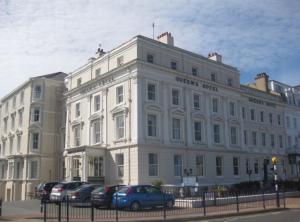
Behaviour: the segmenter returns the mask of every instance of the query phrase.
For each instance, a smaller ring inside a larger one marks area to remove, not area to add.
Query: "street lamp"
[[[277,200],[277,207],[281,206],[280,205],[279,200],[278,183],[277,167],[278,161],[279,163],[279,158],[275,157],[272,157],[272,162],[274,173],[275,188]]]
[[[247,173],[249,178],[249,182],[250,184],[250,179],[252,172],[252,170],[248,169],[247,168]]]

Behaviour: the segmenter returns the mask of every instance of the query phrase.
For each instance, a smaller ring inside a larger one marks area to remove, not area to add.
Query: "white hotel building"
[[[142,36],[137,36],[109,52],[99,50],[95,58],[91,58],[88,63],[66,76],[65,83],[68,90],[65,94],[67,110],[66,135],[64,156],[65,160],[66,180],[81,180],[99,182],[110,184],[120,183],[125,184],[150,183],[155,180],[160,180],[167,184],[180,184],[184,177],[191,176],[196,179],[200,185],[230,184],[248,180],[269,180],[272,176],[270,158],[274,156],[280,157],[279,177],[283,179],[299,176],[299,158],[296,154],[295,168],[291,169],[287,151],[286,111],[289,107],[280,96],[269,92],[267,74],[257,74],[256,84],[245,86],[240,84],[240,74],[236,68],[222,63],[222,57],[216,53],[210,54],[209,58],[175,47],[170,33],[164,33],[155,40]],[[293,147],[293,151],[299,154],[300,149],[298,141]],[[293,111],[299,120],[299,107],[293,107]],[[299,133],[300,123],[296,127]]]

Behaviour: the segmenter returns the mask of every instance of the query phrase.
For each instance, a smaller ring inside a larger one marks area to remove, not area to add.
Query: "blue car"
[[[118,208],[127,208],[136,211],[142,208],[147,208],[152,207],[150,208],[165,206],[168,208],[173,208],[175,200],[173,195],[161,192],[161,190],[154,186],[148,185],[136,185],[134,186],[126,186],[122,188],[117,192],[113,195],[113,199],[112,206]]]

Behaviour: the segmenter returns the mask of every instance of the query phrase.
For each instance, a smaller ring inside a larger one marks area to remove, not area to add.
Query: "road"
[[[280,211],[276,212],[272,212],[256,214],[243,216],[237,216],[224,218],[205,220],[199,220],[199,222],[249,222],[281,222],[285,221],[290,222],[300,222],[300,209],[291,209],[289,210]]]

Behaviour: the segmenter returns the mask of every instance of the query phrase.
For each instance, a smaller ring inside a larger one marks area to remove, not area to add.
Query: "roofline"
[[[122,43],[116,47],[106,52],[105,53],[104,55],[97,58],[94,59],[96,60],[92,60],[93,62],[97,62],[97,60],[104,59],[115,50],[120,48],[131,42],[135,41],[140,38],[149,42],[151,42],[157,45],[163,46],[168,48],[182,52],[198,58],[203,59],[208,62],[212,63],[216,65],[220,65],[230,69],[236,72],[239,72],[238,68],[237,68],[233,66],[218,62],[212,60],[202,55],[174,46],[169,45],[150,38],[142,35],[137,35]],[[73,74],[74,74],[80,71],[90,64],[92,62],[90,61],[88,61],[81,66],[76,69],[67,76],[66,79],[72,78]]]
[[[7,99],[18,91],[25,87],[25,86],[31,82],[36,79],[43,78],[49,78],[51,74],[52,75],[67,74],[63,72],[55,72],[57,73],[53,73],[39,76],[31,77],[26,81],[24,82],[20,85],[7,94],[0,99],[1,103],[3,103],[3,101]]]
[[[145,36],[141,35],[137,35],[136,38],[141,38],[147,41],[153,42],[154,43],[158,45],[160,45],[173,49],[189,54],[192,56],[197,57],[218,65],[221,65],[234,70],[238,72],[240,71],[235,67],[227,64],[217,62],[206,57],[200,54],[186,50],[185,49],[170,45],[163,43]]]

